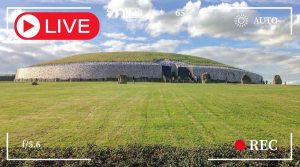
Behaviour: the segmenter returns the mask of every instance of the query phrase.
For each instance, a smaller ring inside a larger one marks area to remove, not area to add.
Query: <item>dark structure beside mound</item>
[[[273,79],[273,82],[271,83],[276,84],[282,84],[282,80],[280,76],[281,75],[275,75]]]
[[[14,81],[15,77],[15,75],[11,74],[13,75],[0,75],[0,81]]]
[[[118,78],[118,83],[121,84],[127,84],[127,76],[125,75],[119,75]]]
[[[241,81],[242,84],[250,84],[251,82],[251,78],[247,75],[243,75]]]
[[[42,82],[75,81],[120,81],[120,73],[126,77],[121,79],[123,81],[127,80],[131,81],[134,77],[134,81],[155,82],[177,82],[220,83],[262,84],[263,77],[257,74],[244,70],[236,68],[211,60],[199,57],[185,55],[165,53],[143,52],[111,52],[109,53],[99,53],[80,55],[68,57],[24,68],[17,69],[15,80],[17,82],[35,81]]]
[[[206,72],[201,75],[201,79],[202,83],[209,83],[211,79],[210,80],[210,75]]]

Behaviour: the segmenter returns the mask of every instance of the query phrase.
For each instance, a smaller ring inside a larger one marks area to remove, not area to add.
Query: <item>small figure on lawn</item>
[[[35,79],[32,83],[33,86],[39,85],[37,81],[37,79]]]

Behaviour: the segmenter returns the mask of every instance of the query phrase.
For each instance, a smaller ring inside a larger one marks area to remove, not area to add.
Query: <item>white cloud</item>
[[[259,14],[254,10],[240,10],[232,9],[232,7],[247,7],[248,5],[245,1],[230,3],[222,3],[217,5],[213,5],[205,7],[201,7],[201,2],[200,0],[193,2],[189,0],[183,8],[182,8],[187,14],[181,17],[176,16],[174,11],[167,12],[155,9],[150,0],[146,0],[143,6],[140,1],[128,0],[123,0],[119,1],[115,0],[111,0],[106,7],[112,9],[141,8],[143,11],[143,15],[134,22],[129,22],[128,26],[132,28],[141,28],[153,36],[158,36],[165,33],[172,34],[176,34],[182,32],[187,32],[190,37],[199,37],[204,35],[208,35],[212,37],[219,38],[221,37],[238,40],[253,41],[265,46],[276,46],[293,40],[300,37],[300,15],[294,15],[293,19],[294,31],[293,36],[290,36],[290,19],[287,15],[286,19],[280,18],[279,23],[275,25],[266,25],[262,26],[254,25],[253,22],[249,23],[245,29],[238,29],[234,23],[234,19],[238,14],[242,13],[249,17],[249,20],[253,20]],[[120,18],[126,21],[126,19],[121,15],[110,15],[109,18]]]
[[[275,3],[290,4],[300,4],[300,1],[296,0],[247,0],[248,2],[259,3]]]
[[[239,3],[236,2],[232,4],[224,3],[222,3],[218,5],[214,6],[210,6],[203,8],[199,9],[197,15],[194,15],[191,19],[191,15],[186,15],[189,19],[185,19],[189,21],[187,22],[188,26],[187,30],[192,37],[195,37],[207,34],[208,35],[215,37],[235,37],[241,34],[243,30],[236,28],[236,27],[234,23],[234,17],[241,13],[237,10],[232,9],[232,7],[248,7],[247,3],[243,2]],[[256,13],[252,10],[247,10],[242,12],[246,15],[251,18]]]
[[[67,56],[80,53],[95,52],[100,51],[99,47],[93,44],[82,41],[39,41],[19,40],[16,36],[13,30],[5,31],[7,30],[0,30],[0,73],[15,73],[16,69],[20,67],[23,67],[38,63],[63,57],[63,56]]]
[[[126,46],[126,50],[132,50],[149,51],[153,51],[170,52],[174,52],[177,47],[181,44],[186,44],[189,42],[184,40],[183,41],[179,40],[171,40],[165,39],[161,39],[153,43],[139,43],[129,44]]]
[[[33,2],[48,3],[61,3],[70,2],[79,3],[94,4],[103,4],[107,3],[107,0],[29,0],[29,2]]]
[[[293,35],[290,35],[290,19],[288,18],[284,20],[283,20],[277,25],[272,25],[264,27],[262,27],[258,29],[254,32],[254,35],[249,35],[246,37],[245,35],[245,39],[249,40],[253,40],[258,42],[262,45],[269,46],[277,46],[291,41],[296,40],[300,37],[300,15],[298,14],[293,16]]]
[[[10,10],[9,14],[8,12],[8,17],[6,21],[8,21],[8,23],[14,23],[16,19],[20,14],[25,12],[26,11],[21,9],[18,9],[14,10]]]
[[[143,14],[147,14],[147,13],[152,11],[153,10],[153,6],[151,0],[110,0],[108,4],[105,7],[105,9],[108,9],[114,11],[113,13],[108,13],[108,17],[111,18],[116,18],[120,17],[124,19],[126,19],[120,12],[116,12],[116,11],[120,11],[128,9],[135,9],[133,8],[140,9],[143,13]],[[147,15],[143,15],[145,16]]]
[[[104,36],[108,38],[120,40],[125,40],[140,41],[144,41],[148,38],[144,37],[130,37],[123,33],[105,33],[104,31],[103,36]]]
[[[156,18],[156,16],[159,16],[164,13],[163,11],[159,10],[155,10],[151,0],[111,0],[103,7],[107,10],[113,12],[108,12],[107,15],[108,18],[120,18],[127,22],[128,22],[128,27],[132,29],[143,28],[148,20],[150,20]],[[130,12],[131,9],[137,9],[141,12],[140,16],[135,19],[134,18],[134,22],[131,22],[132,20],[129,21],[126,14],[125,15],[123,11]]]
[[[257,3],[261,4],[270,3],[274,3],[289,4],[300,4],[300,1],[296,0],[204,0],[211,3],[216,3],[223,2],[227,3],[238,2],[244,1],[252,3]]]
[[[300,80],[296,80],[294,81],[287,81],[287,84],[290,85],[299,85],[300,81]]]
[[[154,51],[169,52],[173,52],[177,49],[180,44],[186,44],[189,42],[185,40],[175,40],[165,39],[161,39],[157,41],[152,43],[126,43],[122,41],[118,40],[110,40],[103,43],[102,46],[104,46],[104,51]]]
[[[279,20],[278,24],[274,25],[270,25],[260,26],[255,25],[251,22],[243,29],[237,28],[234,23],[234,19],[238,14],[242,13],[249,17],[249,21],[252,20],[259,14],[254,10],[241,10],[243,11],[232,9],[232,7],[248,7],[247,3],[243,2],[239,3],[236,2],[231,4],[226,3],[222,3],[215,6],[211,6],[200,8],[200,3],[193,3],[189,2],[183,9],[187,11],[199,11],[199,13],[194,12],[181,18],[177,21],[180,22],[180,28],[175,28],[173,29],[187,30],[191,37],[197,37],[201,36],[206,35],[217,38],[221,37],[226,38],[238,40],[250,41],[254,41],[264,46],[276,46],[293,40],[300,37],[300,15],[295,15],[293,18],[293,22],[294,32],[292,37],[290,34],[290,18],[283,19]],[[164,21],[165,24],[171,24],[165,21]],[[165,25],[163,25],[159,28],[161,28]]]
[[[118,40],[109,40],[107,41],[103,43],[102,42],[102,46],[104,46],[104,51],[110,52],[113,51],[120,51],[124,50],[126,43]]]
[[[184,53],[193,55],[207,58],[222,62],[230,65],[244,69],[261,74],[265,77],[264,78],[270,81],[275,74],[279,74],[284,81],[300,81],[300,55],[290,52],[272,52],[267,49],[259,48],[234,48],[226,47],[213,46],[209,47],[202,47],[193,49],[186,51],[181,51]]]
[[[283,48],[292,49],[296,49],[300,50],[300,40],[299,39],[288,43],[285,43],[283,46]]]

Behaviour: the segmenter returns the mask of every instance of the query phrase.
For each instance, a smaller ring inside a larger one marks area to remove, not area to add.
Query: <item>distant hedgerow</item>
[[[100,147],[93,145],[89,145],[85,147],[73,148],[47,148],[31,150],[25,150],[21,148],[10,148],[10,158],[91,158],[91,161],[75,161],[71,162],[61,161],[15,161],[5,161],[6,153],[5,148],[0,148],[0,158],[1,162],[0,166],[31,166],[35,167],[46,166],[85,166],[83,167],[94,166],[108,167],[111,166],[237,166],[300,166],[300,148],[298,147],[294,148],[294,161],[253,161],[249,162],[241,161],[236,162],[224,161],[208,161],[208,158],[228,158],[232,157],[239,158],[287,158],[289,155],[289,148],[280,148],[276,151],[272,152],[254,152],[244,151],[240,152],[235,150],[232,146],[226,145],[209,147],[189,148],[185,148],[160,145],[147,145],[149,146],[135,145],[121,146],[113,148],[111,147]]]

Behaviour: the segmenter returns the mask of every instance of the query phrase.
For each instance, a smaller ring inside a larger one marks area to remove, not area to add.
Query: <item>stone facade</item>
[[[40,81],[53,81],[57,80],[61,81],[72,80],[97,80],[116,79],[120,75],[125,75],[128,77],[143,78],[162,79],[162,69],[161,65],[156,64],[152,63],[124,62],[90,62],[88,63],[76,63],[53,65],[38,66],[34,67],[20,68],[17,71],[15,81],[26,81],[36,79]]]
[[[189,66],[182,63],[161,60],[153,63],[139,62],[97,62],[75,63],[51,65],[37,66],[22,68],[17,69],[15,81],[33,81],[37,79],[39,81],[67,81],[90,80],[97,80],[101,81],[110,80],[117,80],[119,75],[126,75],[129,80],[134,77],[137,81],[163,81],[163,73],[162,66],[170,66],[172,72],[176,75],[178,74],[178,68],[184,68],[188,71],[190,79],[194,82],[196,81],[201,82],[201,78],[202,74],[206,73],[209,75],[211,82],[218,82],[241,83],[242,77],[246,75],[251,79],[251,83],[262,83],[263,79],[260,75],[243,70],[239,69],[222,67],[206,66]]]
[[[281,75],[275,75],[273,79],[272,85],[273,84],[282,84],[282,80],[280,76]]]
[[[207,73],[210,75],[210,79],[213,81],[218,82],[225,82],[236,83],[240,83],[243,76],[246,75],[251,79],[251,83],[262,83],[263,79],[263,77],[257,74],[243,70],[239,69],[229,68],[224,67],[204,66],[192,66],[188,68],[192,71],[192,75],[196,78],[200,78],[202,74]]]

